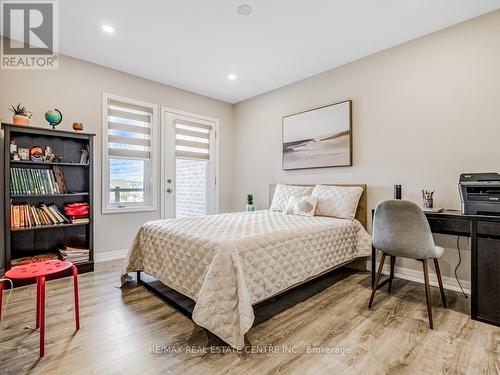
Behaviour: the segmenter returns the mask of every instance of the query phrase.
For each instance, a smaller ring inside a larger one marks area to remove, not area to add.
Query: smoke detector
[[[239,15],[246,16],[250,15],[252,12],[252,7],[248,5],[244,4],[237,6],[237,12]]]

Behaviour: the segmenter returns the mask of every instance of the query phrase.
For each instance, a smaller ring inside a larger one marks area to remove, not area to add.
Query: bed
[[[332,270],[368,256],[371,251],[371,239],[364,227],[366,223],[366,185],[356,185],[365,187],[358,205],[355,220],[340,219],[319,216],[307,217],[266,210],[154,221],[146,223],[140,228],[129,251],[123,271],[122,283],[129,272],[140,271],[152,276],[171,288],[195,301],[192,317],[193,321],[211,332],[236,349],[244,348],[244,335],[251,327],[254,320],[253,305],[272,297]],[[270,188],[270,198],[275,190],[273,184]]]

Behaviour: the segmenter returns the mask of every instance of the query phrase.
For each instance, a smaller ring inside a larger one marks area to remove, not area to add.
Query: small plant
[[[247,194],[247,204],[249,205],[253,205],[253,194]]]
[[[30,118],[32,117],[32,112],[28,111],[25,106],[22,106],[20,102],[17,106],[12,105],[9,109],[14,115],[18,115],[23,116]]]

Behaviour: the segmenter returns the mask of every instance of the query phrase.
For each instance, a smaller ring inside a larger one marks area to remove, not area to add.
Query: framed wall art
[[[346,166],[352,166],[352,100],[347,100],[294,114],[283,117],[282,122],[282,169],[287,170]]]

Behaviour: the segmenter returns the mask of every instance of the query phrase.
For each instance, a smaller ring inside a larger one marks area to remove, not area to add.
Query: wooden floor
[[[428,329],[423,285],[395,279],[391,295],[385,288],[377,294],[373,311],[367,309],[370,292],[368,274],[341,270],[297,291],[258,307],[256,313],[259,324],[253,327],[247,335],[248,347],[242,352],[216,353],[229,349],[211,335],[142,287],[135,287],[135,282],[122,291],[114,287],[119,277],[120,262],[98,263],[96,272],[80,276],[81,330],[74,335],[71,279],[61,279],[47,284],[47,320],[46,355],[41,361],[38,357],[38,332],[22,328],[34,324],[35,287],[17,288],[12,295],[0,340],[1,347],[17,347],[17,351],[0,348],[0,374],[40,373],[49,374],[152,374],[160,373],[199,374],[424,374],[500,374],[500,328],[473,321],[468,316],[468,303],[459,293],[447,292],[450,308],[444,309],[439,305],[439,294],[437,288],[432,288],[436,329]]]

